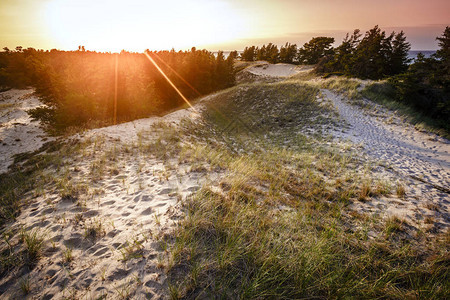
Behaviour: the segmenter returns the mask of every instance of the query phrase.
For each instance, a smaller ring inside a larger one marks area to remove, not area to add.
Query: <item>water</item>
[[[409,51],[408,54],[408,58],[413,60],[416,59],[417,55],[420,53],[424,54],[425,58],[429,58],[432,54],[436,53],[436,51],[422,50],[415,50],[413,51]]]

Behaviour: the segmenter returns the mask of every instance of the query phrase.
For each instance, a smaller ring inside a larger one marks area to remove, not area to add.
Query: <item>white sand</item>
[[[372,109],[368,111],[347,103],[342,97],[328,90],[322,90],[326,98],[334,104],[341,117],[350,127],[342,132],[332,132],[339,139],[349,140],[354,144],[362,146],[370,161],[384,166],[375,176],[383,175],[386,179],[390,179],[392,186],[396,186],[398,177],[406,187],[407,197],[403,200],[385,198],[375,199],[367,203],[355,203],[354,206],[359,210],[372,212],[385,215],[395,215],[403,217],[416,224],[420,223],[427,217],[433,217],[436,221],[435,225],[441,229],[447,229],[450,225],[450,195],[439,188],[450,190],[450,142],[445,139],[434,134],[419,131],[392,112],[378,105],[370,103]]]
[[[36,150],[42,146],[44,142],[53,139],[48,137],[41,127],[39,121],[32,121],[26,111],[43,105],[33,93],[33,89],[21,90],[17,90],[13,89],[0,94],[0,174],[6,172],[8,168],[13,162],[13,155]]]
[[[138,135],[143,132],[151,129],[153,125],[159,122],[163,122],[169,124],[177,125],[182,118],[196,119],[199,115],[197,110],[202,108],[199,104],[196,109],[187,109],[179,110],[162,117],[153,117],[141,119],[112,126],[94,129],[89,131],[84,134],[84,138],[104,136],[110,139],[114,139],[126,143],[132,143],[138,141]]]
[[[262,63],[257,65],[249,67],[245,70],[255,75],[271,77],[287,77],[298,74],[303,68],[295,65],[287,64],[276,64]]]

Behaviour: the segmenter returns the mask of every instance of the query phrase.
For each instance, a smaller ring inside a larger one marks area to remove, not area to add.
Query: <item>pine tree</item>
[[[296,44],[294,44],[286,43],[285,46],[283,46],[280,48],[279,57],[280,62],[285,63],[294,63],[294,61],[296,57],[297,52],[297,48]]]
[[[385,32],[383,31],[377,25],[369,31],[367,31],[364,37],[359,44],[354,54],[350,63],[349,74],[361,78],[378,79],[382,78],[389,73],[389,54],[391,46],[392,34],[387,37]]]
[[[408,68],[408,63],[411,61],[408,57],[408,53],[411,47],[410,44],[406,41],[406,37],[403,31],[399,32],[401,33],[396,34],[392,42],[392,50],[389,61],[390,62],[391,70],[390,75],[393,75],[405,72]]]
[[[435,84],[443,88],[446,96],[446,108],[450,113],[450,28],[448,25],[443,32],[442,36],[436,38],[438,41],[439,48],[434,56],[439,60],[436,63]]]
[[[448,26],[447,26],[444,31],[441,37],[437,37],[436,40],[439,40],[438,44],[440,48],[436,53],[436,57],[444,61],[449,61],[450,59],[450,27]]]
[[[250,46],[252,47],[246,47],[241,55],[242,60],[247,61],[254,61],[256,57],[256,47],[254,46]]]
[[[351,60],[360,42],[361,34],[359,29],[355,29],[351,37],[348,33],[342,42],[341,45],[335,48],[333,56],[326,60],[321,60],[315,70],[322,73],[329,72],[345,73],[349,73]]]
[[[331,37],[314,37],[307,43],[305,43],[303,47],[299,49],[298,59],[300,63],[311,64],[317,64],[320,58],[328,55],[332,55],[334,52],[332,45],[335,40]]]

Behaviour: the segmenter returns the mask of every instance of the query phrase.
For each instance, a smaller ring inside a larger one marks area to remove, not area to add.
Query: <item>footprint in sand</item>
[[[115,229],[114,229],[109,232],[108,233],[106,236],[112,238],[116,236],[116,235],[122,231]]]
[[[85,243],[83,243],[83,238],[81,234],[76,233],[71,237],[65,240],[63,243],[66,247],[71,248],[81,248],[83,247]]]
[[[150,208],[148,208],[141,212],[141,215],[151,215],[153,213],[153,209],[149,207]]]
[[[166,189],[162,189],[158,194],[158,195],[162,195],[171,193],[173,190],[172,188],[164,188]]]
[[[98,251],[93,254],[93,255],[97,257],[102,255],[106,253],[106,251],[107,253],[109,249],[106,247],[99,249]]]
[[[143,195],[141,199],[143,202],[147,202],[153,200],[153,197],[148,195]]]
[[[162,285],[156,281],[152,280],[148,280],[148,281],[144,283],[145,286],[149,288],[158,289],[162,289]]]
[[[112,200],[104,202],[100,205],[103,207],[104,206],[110,206],[114,204],[115,204],[116,201],[115,200]]]
[[[129,271],[124,269],[118,268],[120,269],[115,270],[112,274],[107,277],[107,280],[112,281],[116,280],[120,280],[126,277],[129,273]]]
[[[96,210],[89,210],[83,213],[84,218],[85,217],[88,218],[93,217],[99,215],[99,212]]]

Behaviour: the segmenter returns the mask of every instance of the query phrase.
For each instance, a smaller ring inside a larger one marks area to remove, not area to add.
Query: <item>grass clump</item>
[[[35,264],[38,260],[40,257],[42,251],[44,240],[37,230],[32,230],[30,231],[23,231],[21,234],[21,238],[24,244],[25,248],[25,252],[26,262],[31,265]]]
[[[104,235],[106,234],[102,221],[99,219],[95,219],[90,221],[90,222],[85,224],[84,232],[84,236],[86,239],[95,240],[99,238]]]
[[[24,295],[28,295],[30,293],[31,289],[31,287],[30,278],[28,276],[20,279],[20,288],[22,292]]]
[[[348,78],[342,77],[334,77],[328,78],[323,80],[319,82],[320,88],[330,89],[340,94],[344,95],[349,99],[355,100],[356,99],[360,99],[361,95],[360,90],[362,86],[362,81],[357,79]]]
[[[66,247],[64,251],[63,249],[62,256],[64,264],[65,263],[70,263],[73,259],[73,253],[72,255],[73,249],[70,247]]]
[[[27,270],[33,269],[41,257],[43,248],[45,243],[43,235],[36,229],[25,230],[24,228],[20,230],[4,230],[3,235],[2,243],[0,243],[0,278],[12,271],[18,268],[24,268]]]
[[[394,220],[386,225],[386,238],[381,237],[374,241],[358,237],[345,226],[347,221],[341,214],[342,206],[336,203],[332,204],[307,202],[289,210],[279,210],[270,205],[256,202],[255,196],[240,190],[246,197],[233,197],[204,189],[186,202],[187,216],[181,223],[172,252],[175,263],[169,273],[169,278],[181,297],[192,298],[217,295],[221,297],[290,299],[295,298],[343,298],[347,297],[368,298],[386,297],[397,298],[416,293],[429,296],[444,296],[448,289],[445,283],[448,278],[448,268],[438,266],[446,256],[441,255],[434,259],[428,256],[424,259],[415,249],[401,247],[387,238],[403,230],[402,223]]]

